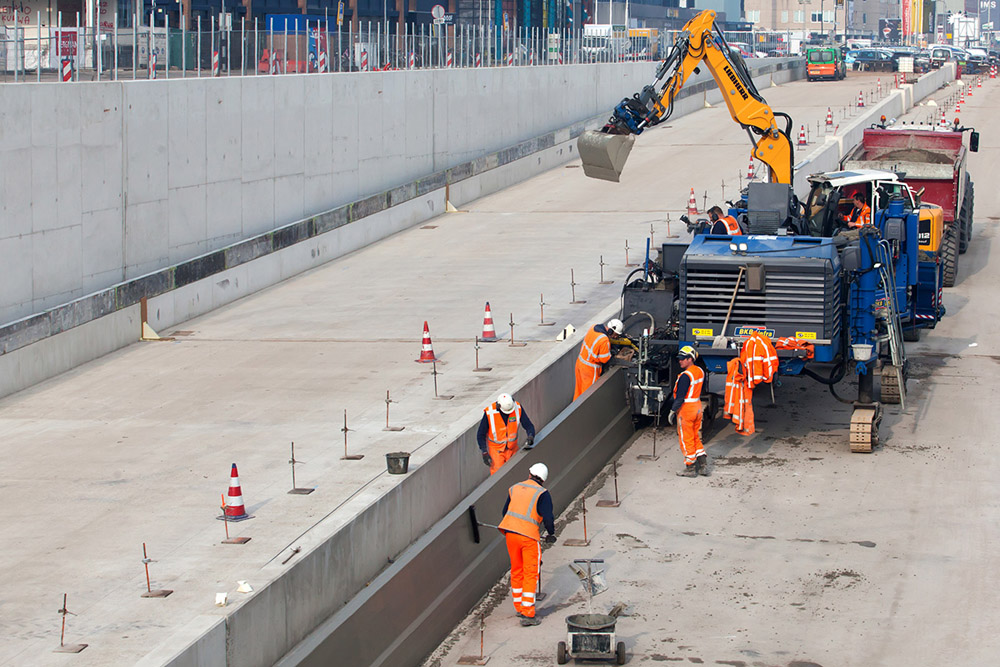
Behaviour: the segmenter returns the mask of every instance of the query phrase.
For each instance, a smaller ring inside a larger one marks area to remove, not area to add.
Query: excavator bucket
[[[596,131],[587,131],[580,135],[578,142],[578,149],[583,165],[585,176],[619,183],[621,173],[635,140],[634,134],[609,134]]]

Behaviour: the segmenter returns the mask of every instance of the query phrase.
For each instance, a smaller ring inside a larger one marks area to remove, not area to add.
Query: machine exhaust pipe
[[[585,175],[589,177],[614,182],[619,182],[621,173],[635,140],[635,136],[631,134],[609,134],[597,131],[585,131],[578,139],[578,149]]]

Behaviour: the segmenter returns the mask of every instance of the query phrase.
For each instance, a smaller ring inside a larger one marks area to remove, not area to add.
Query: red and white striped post
[[[61,60],[62,72],[62,82],[71,82],[73,77],[72,64],[72,60],[67,58]]]
[[[217,50],[212,53],[212,77],[218,77],[220,73],[219,58],[219,53]]]
[[[280,73],[280,64],[277,55],[272,54],[270,64],[270,75],[276,75]]]
[[[320,50],[318,58],[318,70],[321,74],[327,72],[326,50]]]
[[[362,71],[368,71],[369,62],[367,50],[363,49],[361,53],[361,63],[360,63]]]
[[[478,68],[482,66],[481,58],[481,54],[477,52],[475,55],[475,67]]]
[[[514,62],[513,61],[513,52],[508,52],[506,59],[507,66],[513,66]]]
[[[156,79],[156,65],[157,57],[155,53],[150,54],[148,61],[148,79]]]
[[[446,67],[448,68],[452,68],[453,66],[453,53],[450,49],[446,55]]]
[[[408,68],[411,70],[415,69],[415,52],[411,51],[409,54],[408,63]]]

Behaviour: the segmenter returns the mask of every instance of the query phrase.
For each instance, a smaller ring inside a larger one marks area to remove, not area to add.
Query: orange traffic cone
[[[481,338],[483,341],[492,342],[497,340],[497,338],[489,302],[486,302],[485,309],[483,327]]]
[[[981,88],[982,87],[981,78],[980,76],[977,76],[976,80],[977,82],[977,88]]]
[[[833,126],[832,110],[829,106],[828,109],[825,121],[826,126]]]
[[[800,131],[798,137],[797,145],[802,146],[807,145],[806,135],[804,125],[800,126]]]
[[[423,330],[422,346],[419,358],[416,361],[424,363],[428,363],[437,361],[433,350],[427,322],[425,320]]]
[[[861,108],[865,107],[863,92],[864,91],[859,91],[859,94],[857,104],[857,108]]]
[[[754,159],[752,155],[751,155],[748,167],[747,174],[747,180],[750,181],[754,180],[755,176],[755,168]]]
[[[690,215],[694,215],[698,214],[697,204],[693,188],[691,188],[689,200],[687,207],[687,213]]]
[[[238,474],[237,465],[233,462],[231,470],[231,479],[225,506],[223,520],[228,521],[240,521],[252,518],[247,514],[242,494],[241,486]]]
[[[940,121],[939,125],[943,128],[947,127],[946,113],[945,109],[942,109]]]

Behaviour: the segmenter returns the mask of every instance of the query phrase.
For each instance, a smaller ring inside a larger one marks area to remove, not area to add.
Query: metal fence
[[[364,22],[357,31],[350,24],[341,28],[322,20],[275,17],[268,22],[242,19],[220,30],[214,19],[203,24],[199,17],[192,30],[156,25],[154,14],[130,21],[133,27],[109,29],[63,27],[61,11],[55,26],[40,26],[41,11],[34,26],[6,27],[0,34],[0,73],[3,81],[65,81],[173,78],[234,75],[274,75],[295,73],[403,70],[438,68],[559,65],[598,62],[653,61],[661,58],[680,32],[660,31],[656,40],[595,38],[576,31],[557,32],[539,28],[496,30],[490,25],[404,25],[399,32],[395,23]],[[788,38],[779,34],[726,33],[727,40],[753,45],[747,56],[774,54]],[[112,25],[120,24],[116,14]]]

